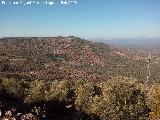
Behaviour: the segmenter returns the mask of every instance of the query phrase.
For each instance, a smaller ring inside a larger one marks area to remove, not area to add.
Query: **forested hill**
[[[33,80],[37,79],[48,80],[74,80],[83,79],[99,81],[106,80],[110,76],[115,76],[122,75],[122,76],[135,78],[143,82],[145,80],[147,65],[147,57],[148,55],[146,51],[142,56],[141,51],[137,51],[113,47],[106,44],[101,43],[97,43],[89,41],[79,38],[71,36],[72,37],[58,37],[48,37],[44,38],[40,37],[30,38],[0,38],[0,75],[9,78],[13,78],[21,80]],[[160,70],[159,63],[155,63],[154,60],[151,64],[151,81],[160,81],[160,76],[159,72]]]
[[[160,66],[157,57],[152,54],[151,58],[147,63],[148,51],[136,50],[127,48],[115,47],[101,43],[97,43],[74,37],[51,37],[49,38],[2,38],[0,41],[0,113],[1,111],[0,119],[32,120],[86,120],[149,120],[147,119],[153,120],[160,119],[160,84],[155,82],[160,82]],[[151,74],[148,84],[142,84],[146,79],[148,63],[150,63],[150,70]]]

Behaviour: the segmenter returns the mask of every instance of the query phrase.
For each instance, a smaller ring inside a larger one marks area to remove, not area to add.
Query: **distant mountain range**
[[[160,38],[139,38],[131,39],[123,38],[125,39],[120,39],[106,40],[102,40],[102,42],[109,44],[120,46],[132,48],[142,48],[149,49],[156,48],[160,48]]]

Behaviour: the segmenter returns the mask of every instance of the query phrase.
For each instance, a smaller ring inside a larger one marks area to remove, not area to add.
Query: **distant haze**
[[[105,43],[114,45],[126,47],[133,48],[160,48],[160,38],[154,38],[150,39],[152,38],[148,39],[141,38],[137,39],[127,39],[123,38],[125,39],[121,39],[107,40],[99,40]]]

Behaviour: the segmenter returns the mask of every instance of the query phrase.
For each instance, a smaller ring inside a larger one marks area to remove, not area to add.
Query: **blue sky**
[[[40,5],[25,5],[27,6],[19,5],[2,5],[0,0],[0,37],[15,37],[26,36],[24,37],[31,36],[56,36],[60,35],[65,36],[76,36],[85,38],[90,39],[102,39],[125,38],[141,38],[139,37],[147,38],[160,37],[160,0],[77,0],[78,5],[58,5],[54,6]],[[60,0],[47,0],[49,1],[53,1],[56,3],[60,3]],[[20,0],[2,0],[5,1],[20,1]],[[22,0],[24,3],[27,0]],[[44,0],[39,0],[39,1],[43,1]],[[38,1],[38,0],[34,0],[34,1]]]

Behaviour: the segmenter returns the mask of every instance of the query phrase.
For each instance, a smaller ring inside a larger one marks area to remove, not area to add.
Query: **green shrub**
[[[147,100],[149,104],[149,106],[151,109],[150,116],[150,120],[159,120],[160,118],[160,84],[154,84],[150,86],[149,89],[147,99],[149,100]]]
[[[30,87],[27,92],[26,99],[25,97],[25,102],[30,103],[34,102],[38,102],[45,101],[46,100],[45,95],[46,97],[45,83],[43,80],[34,80],[36,81],[32,81],[30,84]]]
[[[147,118],[149,113],[147,112],[148,108],[145,101],[145,96],[139,84],[135,79],[131,79],[123,77],[115,77],[108,81],[102,83],[101,82],[102,86],[99,85],[100,86],[102,90],[102,94],[99,95],[95,95],[94,86],[95,86],[99,86],[90,82],[91,83],[85,83],[81,82],[77,87],[76,92],[77,95],[75,103],[76,108],[80,110],[84,111],[91,115],[93,114],[99,116],[102,120],[108,119],[112,119],[121,120],[119,119],[128,120],[142,120]]]
[[[12,96],[17,97],[23,97],[24,95],[24,91],[25,91],[20,81],[13,79],[9,79],[1,78],[1,82],[0,89],[4,89],[2,90],[7,91],[5,92]]]
[[[138,89],[138,82],[135,81],[137,80],[121,77],[117,78],[113,78],[113,81],[112,79],[108,87],[109,88],[110,86],[110,88],[107,94],[109,97],[110,101],[109,106],[113,106],[110,108],[109,115],[112,119],[122,119],[126,120],[137,119],[137,120],[141,119],[146,119],[147,116],[148,118],[148,108],[145,100],[145,96],[140,87]]]
[[[75,93],[76,91],[76,96],[75,105],[78,110],[82,110],[83,111],[88,112],[88,110],[90,106],[92,103],[93,92],[92,91],[93,84],[89,83],[90,82],[86,83],[88,82],[83,83],[84,81],[80,82],[77,82],[76,86],[76,90]]]
[[[72,87],[68,81],[67,80],[65,81],[66,80],[60,81],[54,80],[56,81],[53,81],[50,87],[50,89],[47,96],[47,100],[52,100],[52,101],[56,100],[63,101],[67,101],[67,96],[70,90],[71,88],[72,90]]]

